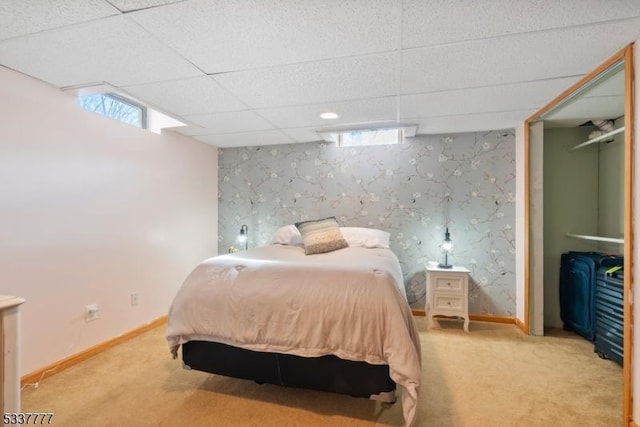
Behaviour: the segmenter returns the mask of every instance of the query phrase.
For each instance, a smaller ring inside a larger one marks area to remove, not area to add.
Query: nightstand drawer
[[[448,295],[436,294],[433,296],[434,300],[434,309],[441,310],[464,310],[464,297],[462,296]]]
[[[464,290],[464,278],[460,277],[451,277],[435,276],[434,291],[445,291],[455,293],[462,293]]]

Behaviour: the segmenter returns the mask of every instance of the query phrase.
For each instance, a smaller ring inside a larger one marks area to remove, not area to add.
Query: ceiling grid
[[[419,135],[512,128],[622,47],[640,38],[640,0],[622,0],[603,4],[603,0],[565,0],[559,3],[542,0],[495,0],[484,2],[453,2],[445,0],[270,0],[262,2],[247,0],[66,0],[45,2],[38,0],[3,0],[0,4],[0,64],[62,88],[105,83],[189,125],[176,131],[207,143],[224,147],[319,141],[317,131],[330,126],[370,128],[382,124],[415,124]],[[331,110],[340,116],[330,122],[318,115]]]

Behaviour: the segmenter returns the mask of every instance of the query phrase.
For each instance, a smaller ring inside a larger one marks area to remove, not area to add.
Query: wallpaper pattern
[[[425,265],[428,260],[443,261],[441,245],[445,227],[449,227],[454,247],[449,257],[450,263],[471,269],[469,296],[469,312],[509,316],[515,315],[515,138],[513,130],[414,137],[401,145],[340,148],[324,142],[313,143],[219,149],[219,253],[226,253],[231,245],[238,247],[237,237],[242,223],[249,227],[249,247],[268,244],[273,233],[281,226],[304,220],[336,215],[340,225],[378,228],[391,233],[391,248],[397,255],[402,266],[409,302],[413,308],[425,308]]]

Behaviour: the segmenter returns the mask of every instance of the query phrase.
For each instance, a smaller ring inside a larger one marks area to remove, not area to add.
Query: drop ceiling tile
[[[191,64],[163,45],[123,15],[113,17],[0,42],[0,64],[61,87],[106,82],[116,86],[129,85],[201,75],[200,71]]]
[[[354,101],[307,105],[255,110],[262,116],[278,127],[289,128],[312,126],[330,126],[363,123],[373,121],[389,121],[397,119],[397,97],[388,97]],[[320,118],[320,114],[326,112],[333,112],[339,115],[338,119],[328,120]]]
[[[104,0],[58,0],[54,1],[32,0],[1,0],[0,5],[0,40],[38,32],[51,29],[119,14],[120,12]]]
[[[292,128],[282,129],[283,132],[293,139],[296,143],[313,142],[322,141],[322,138],[318,134],[314,128],[309,127],[307,128]]]
[[[535,109],[510,112],[481,114],[459,115],[420,119],[415,122],[418,124],[417,134],[435,134],[450,133],[479,132],[514,128],[535,112]]]
[[[396,67],[398,59],[395,53],[374,55],[330,60],[221,74],[213,76],[216,81],[252,108],[265,108],[295,105],[324,103],[354,99],[374,98],[395,95],[397,91]]]
[[[209,76],[204,75],[199,77],[123,87],[125,91],[159,109],[179,115],[186,115],[200,113],[212,113],[224,111],[241,111],[247,107]]]
[[[266,130],[275,128],[272,125],[253,111],[237,111],[235,112],[230,112],[210,114],[188,115],[182,117],[190,123],[206,128],[208,134],[230,133],[247,131]]]
[[[123,12],[127,11],[131,11],[150,8],[169,4],[174,3],[179,3],[185,0],[109,0],[113,5]]]
[[[316,1],[283,0],[262,2],[248,0],[226,1],[195,0],[168,6],[133,13],[132,17],[141,25],[206,72],[215,73],[341,57],[396,50],[400,47],[400,9],[395,0],[357,1],[332,0]],[[188,26],[175,24],[180,22],[189,22]]]
[[[223,148],[233,147],[270,145],[287,144],[294,142],[290,137],[280,130],[268,130],[264,131],[249,132],[209,135],[193,136],[193,138],[199,140],[208,144]]]
[[[514,84],[454,90],[410,95],[404,95],[400,97],[400,118],[405,119],[420,117],[432,117],[478,113],[498,112],[502,111],[540,108],[552,100],[560,93],[577,81],[580,77],[571,77]]]
[[[638,0],[624,0],[604,3],[600,0],[566,0],[560,1],[536,0],[515,2],[511,0],[495,0],[482,2],[439,0],[403,0],[403,48],[428,46],[500,36],[571,26],[576,26],[612,20],[617,20],[640,16],[640,6]]]
[[[640,17],[631,21],[624,21],[624,25],[612,23],[571,28],[540,33],[530,33],[495,39],[486,39],[449,45],[407,50],[403,52],[402,93],[422,92],[511,83],[561,77],[582,75],[590,71],[628,43],[640,37]],[[589,56],[583,53],[590,52]]]

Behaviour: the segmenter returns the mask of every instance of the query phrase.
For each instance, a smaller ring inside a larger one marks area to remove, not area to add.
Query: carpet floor
[[[164,336],[166,326],[161,326],[41,381],[37,387],[25,386],[21,395],[23,412],[54,412],[51,425],[64,426],[388,426],[402,426],[403,420],[400,399],[393,405],[335,394],[268,385],[183,369],[180,361],[171,359]],[[544,337],[526,336],[513,325],[471,321],[469,333],[463,332],[459,321],[441,319],[437,328],[427,329],[426,318],[416,317],[422,344],[422,381],[416,426],[451,427],[565,426],[606,427],[622,425],[622,369],[612,361],[600,359],[594,352],[592,344],[573,334],[553,329]]]

